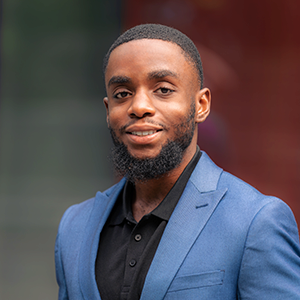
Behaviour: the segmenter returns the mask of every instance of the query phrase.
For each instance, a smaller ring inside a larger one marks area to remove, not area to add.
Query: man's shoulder
[[[225,186],[229,189],[233,189],[238,191],[239,192],[243,192],[247,194],[255,194],[258,196],[264,196],[262,193],[253,186],[242,179],[226,171],[223,171],[221,175],[218,183],[218,187],[225,187]]]
[[[227,172],[223,171],[220,177],[218,188],[226,188],[227,190],[226,194],[223,200],[223,205],[226,210],[231,212],[236,215],[240,213],[245,222],[254,220],[254,219],[266,221],[271,220],[275,222],[283,219],[287,220],[289,224],[295,223],[294,215],[289,206],[282,200],[275,196],[264,194],[248,183],[237,177]]]
[[[223,171],[220,177],[218,184],[218,188],[226,188],[228,192],[231,196],[235,195],[240,198],[245,198],[249,201],[252,199],[259,199],[261,202],[262,200],[269,201],[281,201],[281,200],[273,196],[266,195],[264,194],[253,186],[242,179],[228,172],[224,171]]]
[[[104,210],[107,205],[106,205],[109,201],[115,192],[117,192],[121,189],[124,184],[124,179],[123,179],[103,192],[98,191],[95,196],[80,203],[70,206],[64,213],[60,223],[60,229],[65,228],[69,228],[73,225],[79,226],[78,224],[84,225],[88,220],[91,213],[96,203],[101,210],[102,206]]]
[[[250,228],[253,230],[261,230],[261,228],[270,228],[273,230],[280,230],[281,226],[284,226],[289,229],[289,233],[297,243],[299,243],[298,232],[296,222],[292,211],[288,205],[282,200],[275,196],[264,194],[248,183],[236,176],[224,170],[220,171],[217,166],[212,166],[217,170],[219,170],[219,175],[216,190],[224,191],[222,198],[219,203],[217,208],[214,213],[215,217],[214,220],[218,220],[218,222],[226,219],[226,226],[230,227],[230,232],[235,232],[236,235],[238,230],[242,234]],[[272,233],[272,237],[276,234]]]
[[[249,212],[259,210],[266,205],[285,206],[287,205],[280,199],[276,197],[263,194],[253,186],[242,179],[228,172],[223,170],[216,165],[209,157],[206,153],[203,153],[203,158],[202,167],[204,168],[197,173],[200,174],[201,179],[198,184],[204,191],[208,188],[203,187],[203,185],[211,185],[210,190],[214,189],[217,190],[226,190],[224,198],[221,202],[225,202],[229,206],[231,205],[235,207]],[[201,168],[201,164],[199,167]]]

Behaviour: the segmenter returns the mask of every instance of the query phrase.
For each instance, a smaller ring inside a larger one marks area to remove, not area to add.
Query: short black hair
[[[134,27],[126,31],[116,39],[109,49],[104,59],[103,64],[103,72],[105,77],[106,70],[111,53],[114,49],[123,44],[134,40],[145,39],[156,39],[166,41],[177,44],[183,51],[183,53],[186,57],[192,64],[195,68],[198,74],[198,80],[200,84],[200,88],[203,89],[203,69],[201,60],[200,55],[195,45],[190,38],[178,30],[164,25],[156,24],[143,24]]]

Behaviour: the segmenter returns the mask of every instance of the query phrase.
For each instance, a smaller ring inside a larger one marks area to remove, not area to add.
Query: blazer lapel
[[[226,192],[226,189],[222,190],[216,190],[218,181],[222,170],[215,165],[203,151],[201,158],[192,174],[183,194],[172,215],[165,230],[147,275],[141,297],[141,300],[159,299],[163,299],[170,285],[187,254],[222,198]]]
[[[92,299],[97,300],[101,300],[98,290],[95,278],[95,262],[98,248],[100,233],[112,209],[119,194],[125,183],[125,179],[122,179],[116,186],[109,190],[109,194],[103,194],[98,192],[95,198],[94,205],[92,209],[90,217],[87,223],[85,232],[86,232],[81,248],[79,260],[79,282],[81,289],[83,299],[88,300]]]

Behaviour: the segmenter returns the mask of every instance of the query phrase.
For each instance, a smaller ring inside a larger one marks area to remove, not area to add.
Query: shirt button
[[[133,267],[136,265],[136,260],[132,259],[129,264],[132,268]]]
[[[135,240],[135,241],[139,242],[142,238],[141,234],[136,234],[134,238]]]

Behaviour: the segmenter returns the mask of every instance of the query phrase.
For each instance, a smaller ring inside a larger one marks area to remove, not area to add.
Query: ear
[[[106,119],[108,126],[109,124],[109,108],[108,97],[105,97],[103,100],[104,106],[105,104],[106,112]]]
[[[201,123],[205,121],[210,112],[211,98],[211,93],[209,89],[207,88],[203,88],[198,92],[196,102],[196,110],[195,119],[196,123]]]

